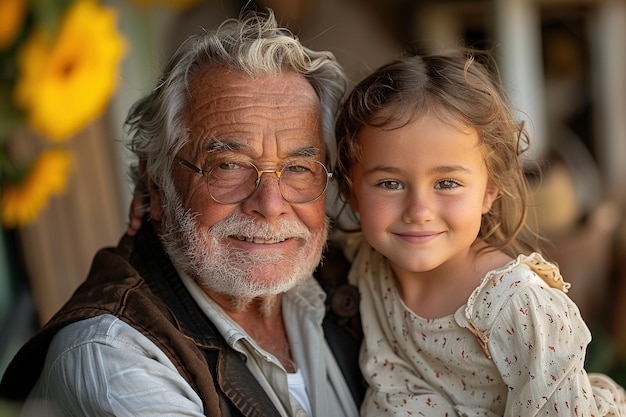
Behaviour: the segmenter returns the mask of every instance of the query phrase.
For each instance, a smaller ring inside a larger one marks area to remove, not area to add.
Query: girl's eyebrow
[[[447,174],[455,172],[462,172],[470,174],[474,172],[464,165],[456,164],[453,165],[444,165],[435,167],[432,171],[432,173],[441,174]],[[366,174],[377,172],[384,172],[392,174],[398,174],[403,172],[404,170],[400,168],[395,166],[381,165],[377,165],[365,171]]]
[[[438,166],[434,171],[437,173],[441,173],[444,174],[454,172],[459,172],[472,173],[473,171],[465,166],[461,165],[446,165],[442,166]]]
[[[400,168],[392,166],[382,165],[377,165],[370,168],[365,171],[365,174],[369,174],[379,172],[395,173],[399,173],[403,171]]]

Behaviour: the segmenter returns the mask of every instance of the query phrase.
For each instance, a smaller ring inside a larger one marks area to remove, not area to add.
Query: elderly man
[[[96,255],[89,276],[60,312],[19,352],[2,379],[0,395],[27,402],[23,412],[67,416],[129,415],[247,416],[358,416],[357,402],[323,333],[324,293],[312,275],[320,260],[327,236],[328,222],[325,212],[325,192],[331,175],[327,166],[334,158],[333,120],[344,86],[343,72],[331,54],[307,50],[290,33],[278,27],[271,12],[266,16],[251,14],[186,41],[173,56],[155,90],[132,107],[127,120],[131,149],[137,154],[143,183],[147,185],[149,217],[135,237],[124,236],[117,248],[104,249]]]

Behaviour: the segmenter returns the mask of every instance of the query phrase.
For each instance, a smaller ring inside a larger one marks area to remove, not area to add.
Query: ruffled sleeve
[[[482,286],[478,288],[470,298],[466,311],[468,325],[486,347],[486,353],[491,356],[508,388],[506,416],[565,415],[599,415],[589,379],[584,368],[586,349],[591,339],[590,331],[584,322],[577,307],[565,293],[569,287],[563,280],[556,266],[547,262],[536,253],[529,257],[521,256],[506,268],[489,274]]]

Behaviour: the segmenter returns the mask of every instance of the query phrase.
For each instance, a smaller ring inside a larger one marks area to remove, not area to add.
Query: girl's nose
[[[432,200],[427,193],[413,191],[415,192],[408,193],[406,199],[402,217],[405,223],[423,223],[432,220],[433,214],[433,209],[432,211],[433,204]]]

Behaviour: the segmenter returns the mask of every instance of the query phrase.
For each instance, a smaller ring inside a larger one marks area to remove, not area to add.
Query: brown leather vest
[[[96,254],[87,278],[63,307],[18,353],[9,365],[0,383],[0,397],[23,402],[39,377],[50,342],[59,329],[73,322],[103,314],[113,314],[141,332],[165,352],[180,373],[200,396],[207,416],[280,416],[271,401],[246,366],[242,357],[228,346],[214,326],[199,308],[185,288],[149,223],[145,222],[135,239],[124,235],[117,248],[106,248]],[[356,361],[359,343],[345,329],[345,324],[330,319],[325,321],[326,336],[348,381],[356,401],[360,403],[364,389]],[[339,269],[334,261],[327,263],[343,275],[345,269]],[[338,317],[330,307],[328,317]],[[356,300],[348,300],[349,305]]]

